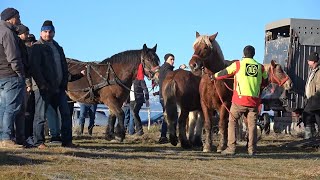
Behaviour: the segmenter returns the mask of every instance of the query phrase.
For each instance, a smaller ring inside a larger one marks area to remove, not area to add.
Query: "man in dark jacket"
[[[42,24],[40,36],[40,40],[35,43],[32,48],[30,62],[31,60],[31,73],[34,80],[33,84],[33,88],[35,95],[35,102],[34,133],[34,144],[40,149],[46,148],[44,131],[45,115],[46,110],[49,104],[53,107],[55,111],[59,110],[61,117],[61,131],[62,147],[76,147],[72,142],[72,123],[69,108],[67,102],[67,97],[65,91],[67,89],[68,77],[69,76],[66,59],[62,47],[57,42],[53,40],[55,33],[55,29],[51,21],[47,20]]]
[[[306,106],[305,106],[303,114],[303,118],[305,123],[305,139],[309,139],[315,135],[315,131],[314,124],[316,123],[318,126],[318,130],[319,132],[320,122],[320,80],[319,59],[319,54],[316,52],[312,52],[308,58],[308,64],[310,68],[309,74],[305,87],[305,93],[307,100]]]
[[[0,97],[0,119],[2,127],[0,127],[0,134],[1,142],[0,147],[5,148],[16,148],[21,146],[16,145],[14,141],[12,141],[14,135],[13,132],[13,128],[14,122],[16,117],[20,111],[24,102],[25,81],[25,77],[24,68],[22,60],[21,53],[18,42],[19,42],[19,38],[17,36],[15,26],[20,24],[20,17],[19,13],[16,9],[12,8],[7,8],[1,13],[0,30]]]
[[[164,113],[164,103],[162,93],[162,84],[168,72],[169,72],[173,71],[174,67],[174,55],[170,53],[169,53],[164,56],[165,63],[160,67],[159,74],[159,96],[161,105],[162,105],[163,111]],[[161,144],[167,143],[169,142],[167,136],[167,124],[165,120],[163,120],[161,130],[161,134],[160,138],[158,142]]]
[[[130,98],[130,108],[132,112],[133,116],[133,120],[132,118],[130,121],[134,120],[136,134],[139,136],[143,135],[144,134],[142,126],[141,119],[139,113],[144,102],[145,104],[146,102],[146,107],[149,107],[149,95],[148,88],[147,88],[145,80],[143,78],[142,80],[136,79],[135,81],[134,79],[132,86],[131,85]],[[129,123],[129,126],[134,124],[133,123]],[[133,133],[129,131],[129,134]],[[133,129],[131,128],[129,127],[130,128],[128,129]]]

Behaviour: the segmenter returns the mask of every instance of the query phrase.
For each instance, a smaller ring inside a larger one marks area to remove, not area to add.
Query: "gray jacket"
[[[16,34],[15,27],[11,24],[2,20],[0,22],[0,78],[12,77],[17,76],[23,77],[25,76],[23,63],[22,61],[21,52],[19,46],[19,39],[17,35]]]

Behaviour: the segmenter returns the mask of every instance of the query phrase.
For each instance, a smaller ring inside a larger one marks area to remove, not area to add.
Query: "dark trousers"
[[[33,136],[33,123],[35,108],[35,99],[34,92],[32,91],[28,93],[27,98],[26,108],[25,117],[25,137],[28,138]]]
[[[163,118],[161,129],[161,137],[166,137],[167,133],[167,124],[165,119]],[[161,105],[163,110],[163,112],[165,112],[164,105],[164,101],[162,100],[160,100]]]
[[[33,93],[35,93],[35,110],[33,127],[34,135],[34,142],[35,146],[39,146],[41,144],[45,142],[44,126],[45,120],[45,113],[49,104],[50,104],[56,112],[59,108],[59,110],[61,117],[61,133],[62,145],[66,145],[67,144],[72,143],[72,122],[70,113],[67,101],[67,97],[64,90],[60,90],[59,92],[54,94],[50,94],[37,90]]]
[[[138,133],[143,132],[142,126],[141,119],[139,115],[140,110],[143,104],[144,103],[138,103],[135,101],[130,101],[130,105],[131,111],[133,115],[134,124],[135,124],[136,133]]]
[[[315,110],[317,111],[304,111],[303,114],[303,120],[305,124],[306,128],[308,126],[313,126],[315,122],[318,126],[319,129],[320,125],[320,110]]]

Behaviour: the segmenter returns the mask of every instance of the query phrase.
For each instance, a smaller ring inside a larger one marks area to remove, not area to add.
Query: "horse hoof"
[[[190,149],[192,147],[190,143],[186,142],[182,143],[181,142],[181,147],[184,149]]]
[[[203,148],[203,152],[212,152],[211,146],[207,145],[206,144]]]
[[[178,142],[178,138],[175,136],[171,136],[170,134],[169,139],[170,143],[174,146],[177,146]]]

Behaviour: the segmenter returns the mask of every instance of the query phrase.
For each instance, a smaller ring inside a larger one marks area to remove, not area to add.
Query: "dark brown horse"
[[[124,119],[124,113],[121,108],[128,96],[132,82],[136,78],[139,65],[142,64],[142,69],[145,75],[149,78],[157,78],[160,60],[156,52],[157,44],[154,48],[150,49],[144,44],[142,50],[131,50],[119,53],[111,57],[104,60],[99,64],[93,63],[87,63],[71,60],[68,61],[68,69],[71,74],[75,74],[80,73],[81,70],[86,69],[87,76],[68,84],[68,94],[71,99],[75,101],[92,104],[103,103],[110,108],[108,124],[106,131],[106,138],[109,140],[115,138],[114,133],[114,126],[117,117],[120,128],[119,132],[120,140],[121,141],[125,138]]]
[[[163,83],[162,93],[164,100],[165,116],[165,120],[168,122],[169,138],[172,145],[177,145],[178,141],[176,134],[175,123],[178,116],[179,131],[179,139],[183,148],[190,148],[192,144],[192,146],[202,146],[201,134],[202,130],[201,122],[198,124],[196,133],[194,133],[194,126],[190,127],[189,136],[189,141],[186,135],[186,124],[188,116],[191,111],[201,111],[200,98],[199,89],[199,85],[201,77],[193,75],[190,71],[183,70],[179,69],[168,73]],[[195,121],[200,121],[196,118],[198,114],[192,114],[189,119],[190,123],[192,123]],[[177,111],[179,106],[180,111],[179,118]]]
[[[217,148],[217,152],[220,152],[226,148],[227,140],[227,127],[229,112],[228,114],[231,104],[233,84],[233,79],[219,80],[212,81],[211,76],[215,73],[223,69],[228,65],[225,63],[223,54],[219,45],[215,39],[218,33],[210,36],[200,35],[197,31],[196,36],[196,40],[194,43],[194,54],[190,60],[189,64],[193,72],[197,74],[202,73],[203,75],[199,87],[202,108],[204,116],[204,126],[206,134],[205,143],[203,149],[204,152],[208,152],[212,151],[212,118],[216,110],[219,114],[219,126],[220,140]],[[280,65],[276,65],[273,61],[267,70],[269,72],[270,82],[274,82],[288,89],[292,88],[292,84],[291,80],[283,70]]]

